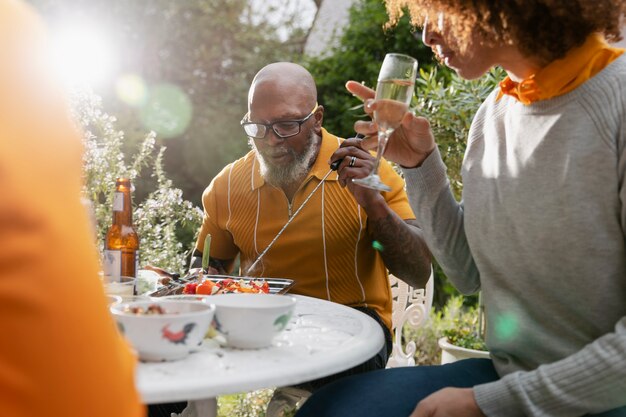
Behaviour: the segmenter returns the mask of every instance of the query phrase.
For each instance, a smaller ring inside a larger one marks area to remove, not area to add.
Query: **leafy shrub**
[[[234,416],[241,417],[265,417],[265,412],[267,405],[273,394],[274,389],[263,389],[247,393],[218,397],[218,417],[230,417]],[[292,417],[287,415],[283,417]]]
[[[471,322],[458,323],[456,328],[444,331],[443,334],[451,344],[468,349],[481,350],[487,351],[487,347],[485,342],[479,335],[476,330],[477,321],[477,317],[472,317]]]
[[[126,163],[123,152],[124,132],[115,129],[116,118],[103,112],[100,98],[90,93],[76,92],[73,98],[72,109],[84,132],[84,144],[85,148],[84,165],[85,184],[84,195],[92,202],[97,231],[98,246],[103,249],[106,232],[112,223],[112,201],[116,178],[128,177],[135,185],[147,168],[151,168],[150,175],[156,178],[157,187],[141,201],[134,201],[133,221],[140,239],[140,265],[150,264],[175,272],[184,272],[186,265],[187,254],[185,248],[190,249],[190,242],[181,242],[178,236],[183,228],[199,230],[202,216],[201,210],[182,198],[182,191],[172,186],[163,169],[163,157],[166,147],[155,148],[155,132],[147,133],[138,150],[130,159],[130,163]]]

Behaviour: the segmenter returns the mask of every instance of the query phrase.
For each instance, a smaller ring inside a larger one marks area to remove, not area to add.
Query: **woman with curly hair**
[[[455,286],[465,294],[482,290],[486,312],[487,338],[491,359],[467,359],[447,365],[387,369],[344,379],[319,391],[306,402],[297,416],[413,416],[626,416],[626,54],[606,42],[620,39],[619,29],[626,13],[625,0],[471,0],[386,0],[392,22],[407,6],[415,24],[423,27],[423,40],[446,65],[466,79],[478,78],[495,66],[502,66],[508,75],[479,108],[470,129],[462,171],[464,187],[462,202],[456,202],[450,189],[445,168],[427,119],[407,113],[389,141],[385,156],[402,167],[411,204],[431,251]],[[376,109],[373,90],[352,81],[346,83],[349,91],[365,100],[368,111]],[[350,140],[331,159],[372,148],[375,139]],[[376,135],[375,123],[359,120],[354,129],[365,135]],[[366,175],[352,167],[340,171],[340,182]]]

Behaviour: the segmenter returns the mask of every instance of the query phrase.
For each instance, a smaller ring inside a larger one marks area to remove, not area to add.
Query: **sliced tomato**
[[[230,277],[219,282],[221,288],[225,288],[229,286],[234,282],[236,282],[232,279]]]
[[[216,284],[209,280],[204,280],[201,284],[197,286],[196,290],[196,294],[211,295],[213,294],[213,288]]]
[[[187,283],[184,288],[183,291],[184,294],[196,294],[196,287],[199,285],[195,282],[190,282],[192,283]]]

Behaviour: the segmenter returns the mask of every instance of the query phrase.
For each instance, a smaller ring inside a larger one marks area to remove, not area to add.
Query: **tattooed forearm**
[[[373,220],[369,219],[372,239],[377,241],[380,245],[376,245],[388,270],[394,275],[415,288],[423,288],[426,284],[430,274],[430,264],[431,255],[423,238],[421,230],[414,220],[403,221],[395,213],[391,212],[386,216]]]

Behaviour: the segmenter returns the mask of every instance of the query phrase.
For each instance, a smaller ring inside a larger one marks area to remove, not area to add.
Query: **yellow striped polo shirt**
[[[324,299],[350,306],[366,306],[375,310],[387,326],[391,329],[391,293],[386,269],[380,255],[373,247],[368,228],[367,215],[347,189],[340,186],[336,172],[332,172],[257,265],[251,275],[260,277],[289,278],[296,282],[290,292]],[[332,135],[323,129],[322,142],[319,154],[309,174],[295,195],[291,207],[283,191],[265,182],[260,173],[258,162],[252,151],[240,159],[226,166],[213,180],[203,193],[204,221],[195,247],[202,252],[206,233],[212,234],[210,256],[217,259],[230,260],[240,254],[241,272],[245,270],[267,246],[326,174],[329,170],[328,160],[343,140]],[[393,191],[382,193],[390,207],[403,219],[414,219],[404,188],[404,181],[387,162],[382,161],[379,173],[382,179]]]

